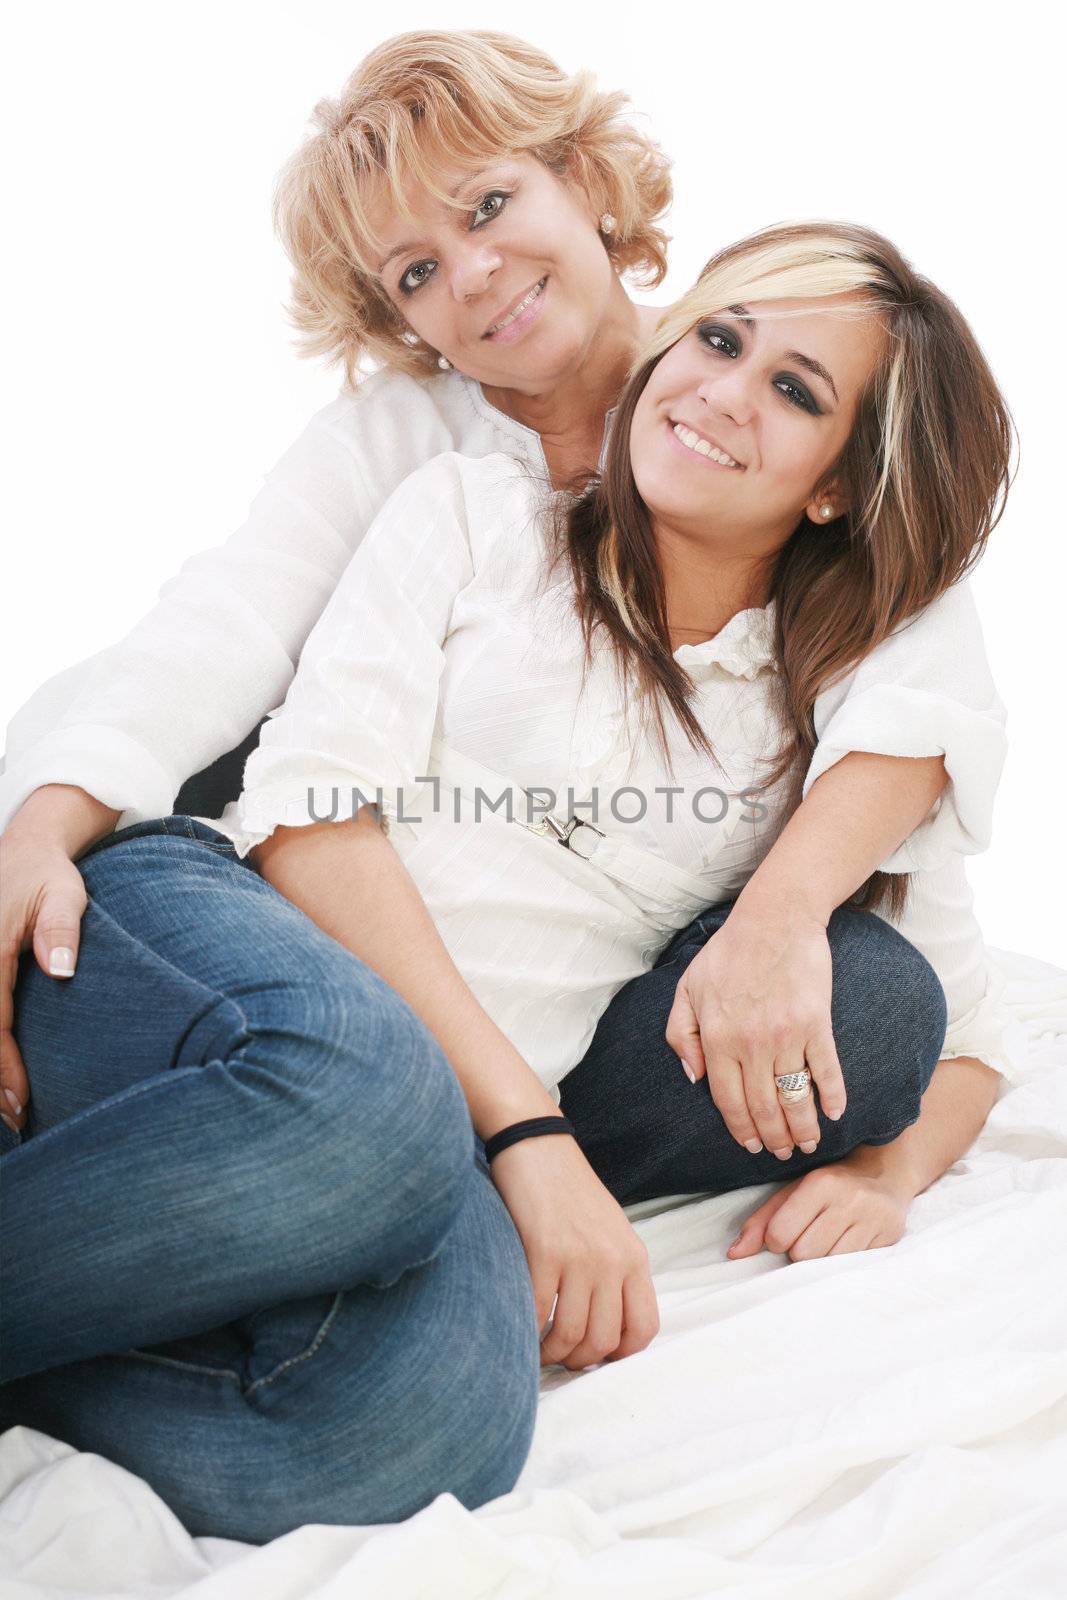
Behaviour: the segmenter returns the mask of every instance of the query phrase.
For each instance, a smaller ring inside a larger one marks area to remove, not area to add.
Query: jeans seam
[[[236,855],[236,849],[231,840],[219,841],[202,839],[193,826],[192,818],[185,814],[180,814],[180,819],[183,825],[183,836],[210,849],[221,853],[228,854],[232,853],[238,864],[244,864]],[[202,824],[203,827],[211,824]]]
[[[282,1362],[270,1373],[252,1383],[244,1392],[246,1396],[251,1394],[256,1390],[272,1383],[287,1370],[309,1359],[317,1353],[339,1311],[346,1291],[338,1291],[327,1315],[310,1345],[301,1353]]]
[[[230,1379],[240,1384],[240,1375],[232,1369],[204,1365],[159,1355],[155,1353],[134,1348],[130,1348],[123,1352],[125,1356],[151,1363],[166,1366],[186,1372],[199,1373],[213,1377]]]
[[[272,1383],[287,1370],[311,1358],[319,1349],[339,1311],[346,1291],[338,1291],[334,1297],[330,1309],[309,1345],[297,1355],[286,1359],[270,1372],[246,1387],[243,1392],[246,1396]],[[234,1369],[210,1366],[133,1348],[125,1352],[126,1356],[189,1373],[197,1373],[216,1378],[229,1379],[240,1385],[241,1377]]]

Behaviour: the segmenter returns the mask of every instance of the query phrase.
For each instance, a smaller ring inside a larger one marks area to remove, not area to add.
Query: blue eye
[[[411,294],[425,283],[436,269],[436,261],[426,260],[414,264],[406,270],[401,279],[399,285],[400,292],[404,294]]]

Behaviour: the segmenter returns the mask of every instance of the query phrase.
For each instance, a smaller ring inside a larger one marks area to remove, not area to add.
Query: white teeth
[[[677,422],[673,427],[673,431],[678,439],[688,448],[704,457],[709,457],[723,466],[734,468],[740,466],[735,460],[723,451],[712,445],[692,430]]]
[[[531,303],[539,296],[543,289],[546,280],[542,278],[512,312],[498,323],[493,325],[487,330],[489,334],[493,334],[514,322]]]

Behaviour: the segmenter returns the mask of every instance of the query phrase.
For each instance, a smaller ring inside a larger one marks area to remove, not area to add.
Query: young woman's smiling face
[[[631,463],[637,487],[657,525],[732,555],[768,556],[791,536],[805,510],[818,522],[818,505],[834,496],[818,492],[849,437],[862,391],[880,356],[883,330],[857,294],[829,301],[781,300],[732,308],[702,321],[665,354],[653,371],[633,414],[630,439]],[[847,508],[834,503],[834,515]]]
[[[380,283],[405,323],[458,369],[484,383],[536,395],[566,378],[589,354],[601,326],[621,288],[583,190],[559,178],[535,157],[521,155],[501,160],[475,173],[446,175],[441,186],[465,204],[459,211],[414,186],[407,194],[412,214],[403,218],[382,203],[376,221],[381,247],[378,264]]]

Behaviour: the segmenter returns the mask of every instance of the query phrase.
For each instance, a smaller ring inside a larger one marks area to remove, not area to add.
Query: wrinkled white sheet
[[[547,1370],[533,1448],[516,1490],[471,1514],[447,1494],[404,1523],[352,1528],[307,1526],[261,1549],[226,1540],[191,1538],[145,1483],[99,1457],[77,1452],[31,1429],[11,1429],[0,1441],[0,1596],[6,1600],[69,1596],[178,1596],[206,1600],[349,1600],[353,1597],[656,1600],[721,1594],[759,1600],[907,1597],[911,1600],[1062,1600],[1067,1586],[1067,973],[1013,953],[993,951],[1021,1029],[1027,1069],[1019,1084],[1006,1086],[973,1150],[913,1204],[906,1237],[893,1248],[798,1263],[767,1253],[733,1264],[723,1254],[739,1223],[772,1190],[766,1185],[721,1196],[640,1203],[627,1210],[650,1250],[663,1326],[652,1346],[640,1355],[579,1373]]]

